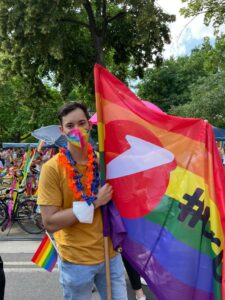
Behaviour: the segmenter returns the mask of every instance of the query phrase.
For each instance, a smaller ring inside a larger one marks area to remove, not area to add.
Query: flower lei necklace
[[[87,168],[85,176],[84,185],[86,186],[87,192],[86,194],[83,193],[84,187],[80,179],[84,176],[80,173],[76,167],[77,163],[78,162],[74,161],[68,149],[61,149],[58,158],[59,164],[65,168],[66,170],[68,181],[68,185],[70,189],[73,193],[74,199],[81,201],[86,201],[88,205],[91,205],[93,201],[95,201],[97,197],[96,196],[98,192],[99,183],[100,183],[99,177],[98,166],[96,159],[96,155],[94,150],[90,143],[88,144],[87,151],[88,156]]]

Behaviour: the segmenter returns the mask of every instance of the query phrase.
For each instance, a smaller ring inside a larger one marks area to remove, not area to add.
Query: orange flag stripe
[[[45,256],[45,252],[48,247],[50,243],[50,242],[49,238],[47,241],[46,239],[45,245],[44,243],[43,247],[40,252],[37,258],[36,259],[36,263],[39,264],[39,263],[42,258],[44,254]]]

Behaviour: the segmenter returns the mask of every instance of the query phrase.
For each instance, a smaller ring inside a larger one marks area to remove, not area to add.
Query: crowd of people
[[[8,168],[13,167],[17,167],[19,168],[21,166],[24,159],[24,157],[25,153],[26,153],[24,148],[9,148],[7,149],[2,149],[0,152],[0,168],[8,169]]]
[[[53,156],[55,149],[44,149],[39,152],[35,149],[22,148],[9,148],[0,150],[0,178],[2,183],[0,187],[10,189],[15,179],[19,185],[19,186],[24,188],[24,192],[26,196],[30,196],[35,194],[37,192],[39,176],[43,163],[50,159],[51,156]]]
[[[28,148],[23,148],[17,147],[19,148],[11,148],[1,149],[0,147],[0,168],[10,170],[11,167],[18,168],[16,169],[21,169],[27,157]],[[41,165],[50,158],[50,156],[49,149],[45,149],[40,152],[36,152],[36,154],[32,163],[32,166],[35,166],[40,170]]]

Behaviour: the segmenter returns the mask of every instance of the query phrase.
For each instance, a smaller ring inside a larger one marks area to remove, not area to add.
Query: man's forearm
[[[52,233],[64,228],[68,227],[74,224],[75,223],[79,222],[78,220],[73,213],[73,212],[72,208],[61,210],[54,212],[51,216],[45,217],[44,207],[43,209],[41,206],[41,211],[43,219],[44,226],[47,231],[52,232]]]

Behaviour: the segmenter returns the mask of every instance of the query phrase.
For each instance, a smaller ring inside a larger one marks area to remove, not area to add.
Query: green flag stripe
[[[209,223],[207,223],[204,230],[203,221],[200,219],[193,228],[189,224],[189,223],[193,216],[189,214],[183,222],[178,220],[178,216],[180,215],[181,211],[179,207],[179,202],[167,196],[164,196],[157,207],[150,213],[144,217],[152,222],[160,225],[168,231],[178,240],[179,240],[193,248],[214,258],[216,256],[212,249],[211,244],[211,240],[202,235],[203,230],[210,233]],[[177,222],[173,221],[176,216]]]

